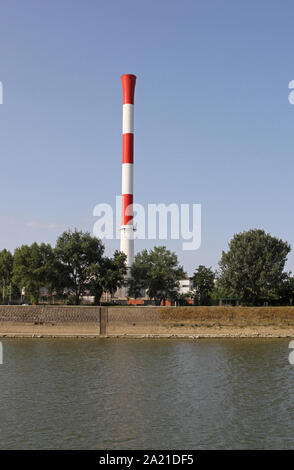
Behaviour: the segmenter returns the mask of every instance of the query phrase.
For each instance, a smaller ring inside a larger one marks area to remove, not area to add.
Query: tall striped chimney
[[[134,152],[134,96],[136,80],[136,75],[127,74],[121,76],[123,92],[123,108],[122,131],[122,214],[120,244],[120,250],[126,254],[127,258],[126,262],[128,269],[128,275],[134,258],[134,239],[133,234],[134,230],[133,225],[133,174]]]

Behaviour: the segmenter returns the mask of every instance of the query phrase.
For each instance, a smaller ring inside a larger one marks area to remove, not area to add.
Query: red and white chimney
[[[130,268],[133,262],[134,256],[134,238],[133,215],[133,182],[134,176],[133,172],[134,160],[134,96],[136,80],[136,75],[127,74],[121,76],[123,92],[123,108],[122,131],[122,142],[123,146],[122,153],[122,216],[120,242],[120,250],[126,254],[127,258],[126,263],[128,268]]]

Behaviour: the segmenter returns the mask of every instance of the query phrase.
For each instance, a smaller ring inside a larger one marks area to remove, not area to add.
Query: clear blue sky
[[[182,252],[181,242],[167,241],[166,245],[177,252],[181,262],[190,274],[198,264],[217,266],[221,253],[234,233],[253,228],[261,228],[294,244],[293,190],[294,108],[288,101],[288,82],[294,79],[294,54],[293,1],[249,0],[137,1],[7,0],[0,3],[0,79],[4,87],[4,104],[0,106],[1,198],[0,248],[13,249],[21,244],[44,241],[54,244],[58,235],[69,227],[92,231],[95,219],[92,215],[93,207],[100,202],[113,203],[121,188],[121,73],[137,74],[135,126],[135,201],[144,204],[153,202],[202,203],[202,247],[196,252]],[[106,242],[108,253],[119,246],[119,242]],[[151,247],[155,242],[139,242],[135,248]],[[290,254],[287,268],[294,270],[294,255]]]

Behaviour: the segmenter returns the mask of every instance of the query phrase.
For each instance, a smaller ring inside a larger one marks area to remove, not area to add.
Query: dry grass
[[[283,327],[290,326],[294,326],[294,307],[242,307],[220,306],[211,306],[209,307],[162,307],[157,309],[158,315],[161,321],[166,321],[175,324],[180,324],[200,326],[240,326],[278,326]]]

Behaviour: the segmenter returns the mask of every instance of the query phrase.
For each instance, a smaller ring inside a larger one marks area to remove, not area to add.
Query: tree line
[[[142,290],[146,289],[149,297],[157,299],[164,304],[167,298],[185,304],[188,298],[193,298],[195,305],[214,305],[222,302],[245,305],[291,305],[294,298],[294,279],[291,272],[284,272],[286,260],[291,248],[288,243],[259,229],[253,229],[235,235],[230,242],[227,251],[223,251],[218,270],[214,271],[209,267],[202,265],[198,266],[192,277],[191,291],[184,295],[179,295],[179,280],[185,277],[184,269],[179,265],[176,254],[170,252],[163,247],[156,247],[148,253],[146,249],[137,255],[131,269],[131,277],[129,291],[132,297],[139,297]]]
[[[223,251],[217,272],[203,265],[197,267],[191,279],[191,291],[184,295],[179,292],[179,281],[188,277],[179,262],[177,255],[164,247],[160,246],[137,253],[129,275],[127,279],[126,255],[116,250],[111,258],[104,255],[105,248],[102,241],[86,232],[69,230],[60,235],[54,248],[47,243],[24,245],[15,249],[14,254],[5,249],[0,252],[0,280],[2,279],[4,296],[18,297],[23,290],[32,303],[38,303],[40,299],[40,288],[45,286],[50,295],[71,299],[71,303],[78,305],[85,293],[94,296],[94,303],[99,304],[103,292],[108,292],[114,295],[118,288],[125,286],[129,297],[136,298],[147,295],[159,304],[165,304],[166,300],[185,304],[188,298],[193,299],[195,305],[213,305],[221,300],[243,305],[284,304],[291,305],[294,298],[294,279],[291,273],[283,271],[291,247],[287,242],[272,236],[259,229],[254,229],[234,235],[230,242],[227,251]]]
[[[291,272],[285,272],[284,267],[291,249],[290,245],[286,242],[270,235],[259,229],[253,229],[235,235],[230,242],[227,251],[223,251],[219,265],[219,270],[215,272],[204,266],[199,266],[193,275],[194,292],[197,303],[201,305],[208,305],[218,299],[227,299],[231,303],[253,306],[268,304],[273,305],[292,305],[294,297],[294,278]]]
[[[43,243],[39,244],[25,245],[16,248],[13,255],[5,249],[0,252],[0,277],[3,283],[3,287],[8,295],[12,289],[13,297],[19,296],[23,290],[32,303],[38,303],[40,298],[40,287],[46,287],[50,295],[54,294],[58,297],[64,297],[65,291],[77,306],[80,302],[81,298],[86,292],[95,297],[95,302],[99,303],[103,292],[113,293],[123,285],[126,272],[125,260],[127,256],[116,250],[112,258],[104,255],[105,248],[101,240],[92,236],[87,232],[67,230],[57,240],[55,248],[48,244]]]

